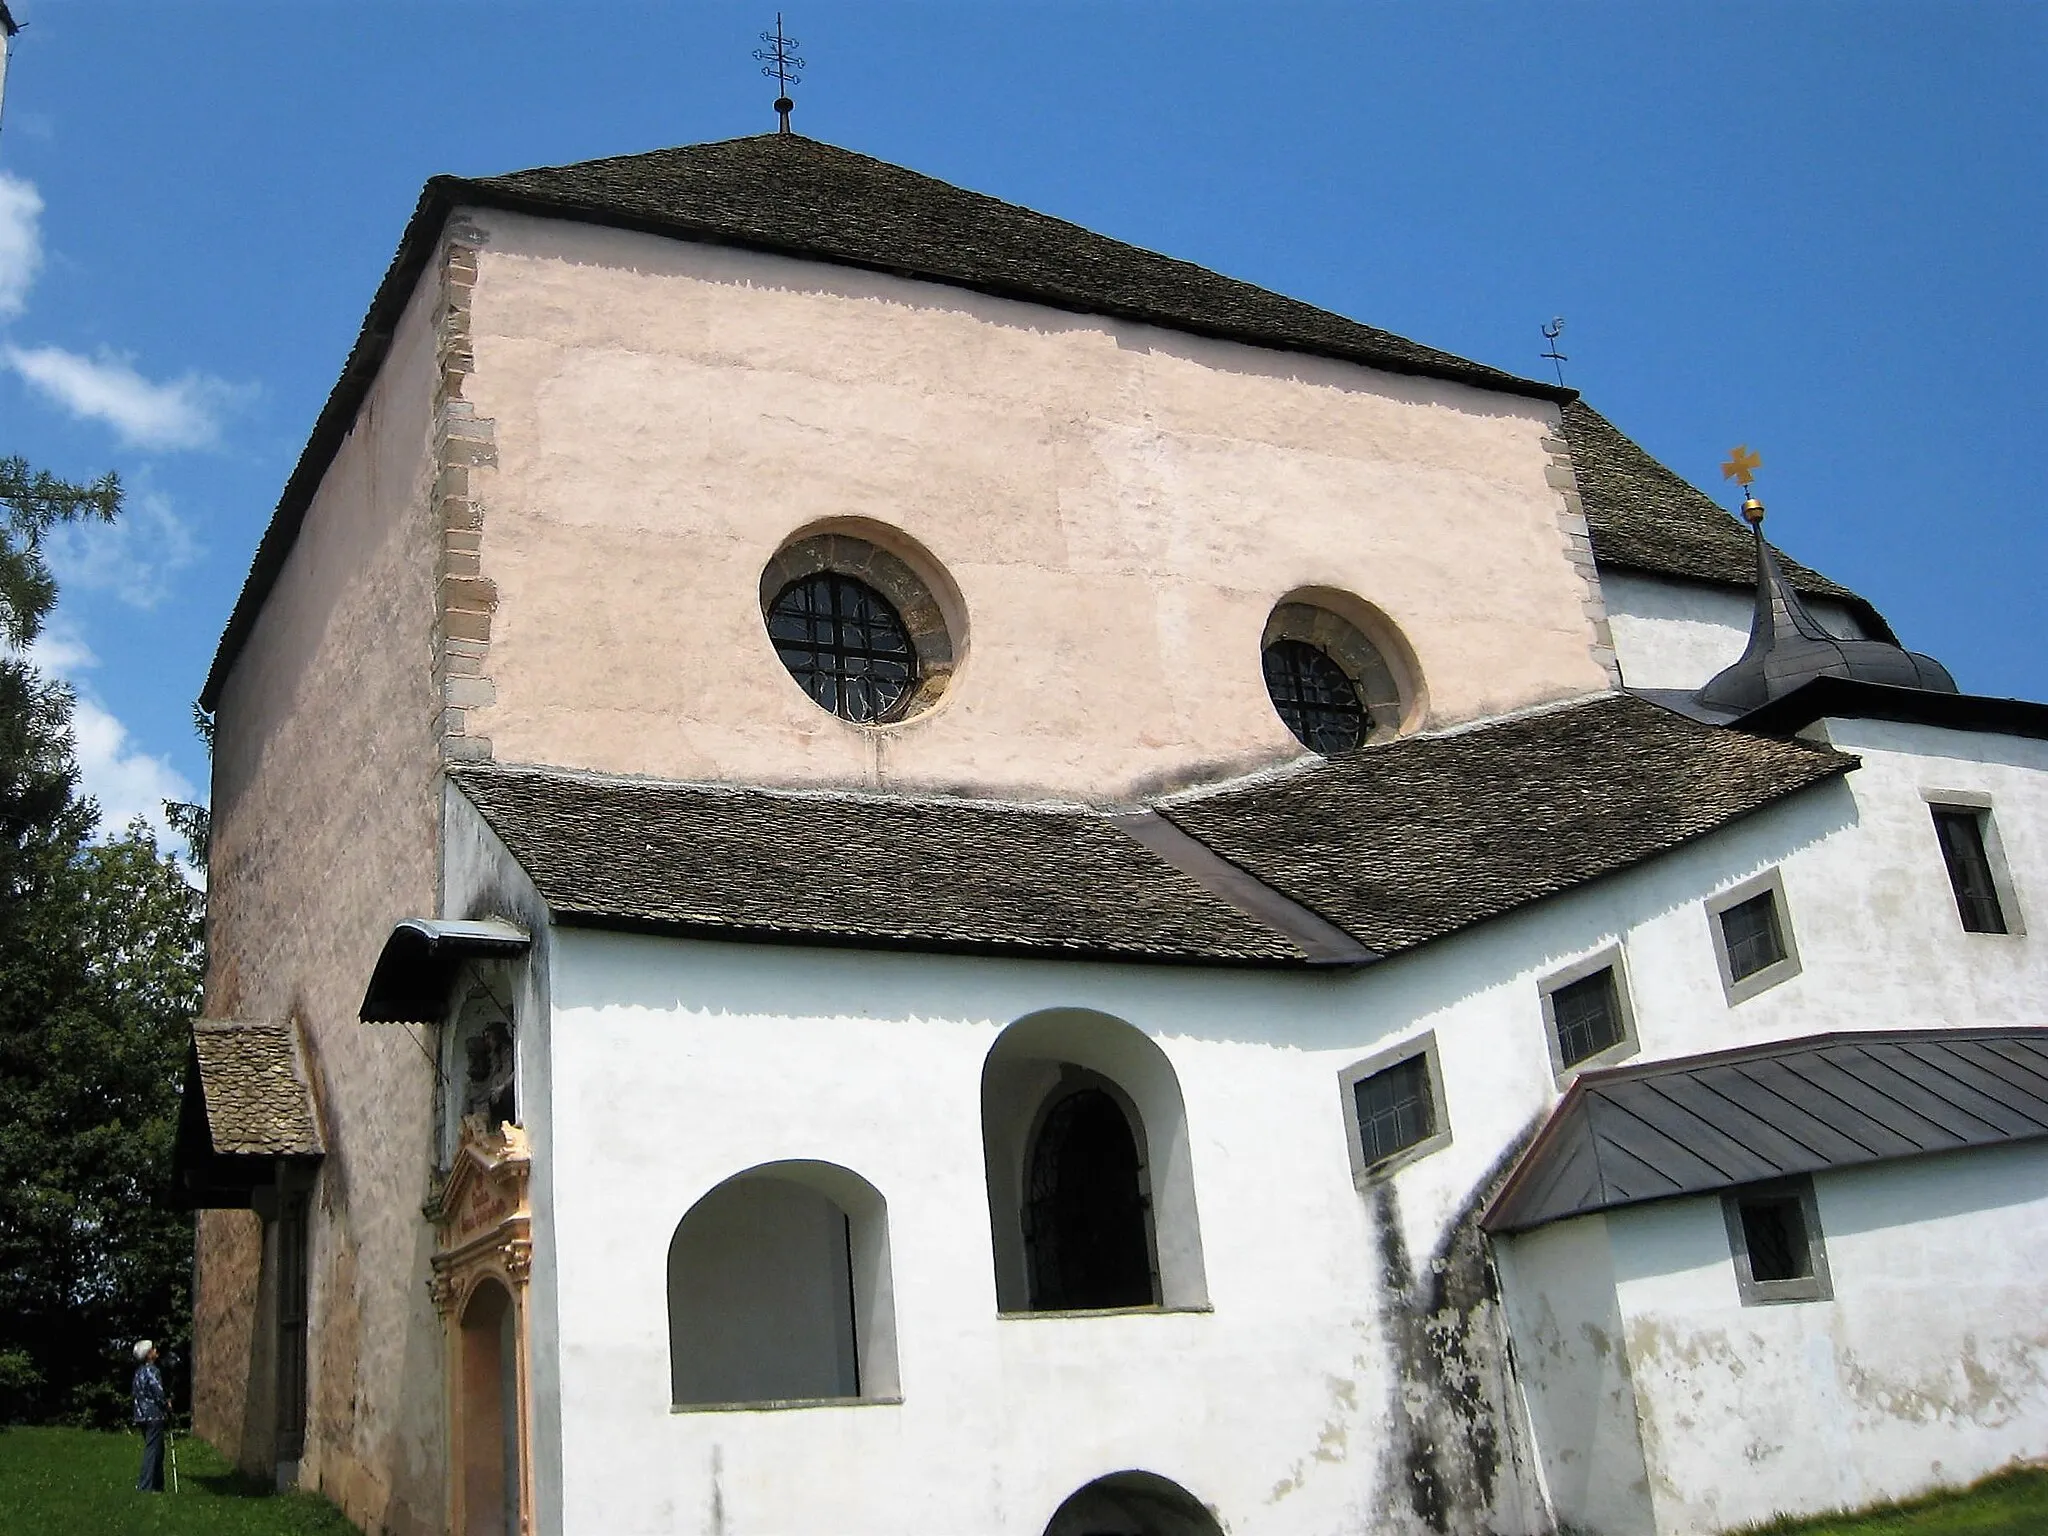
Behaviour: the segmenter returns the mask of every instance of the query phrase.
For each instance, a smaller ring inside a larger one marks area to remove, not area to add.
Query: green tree
[[[37,636],[57,596],[40,540],[56,523],[116,516],[121,492],[114,478],[73,486],[12,459],[0,463],[0,743],[0,1412],[9,1417],[103,1419],[119,1414],[123,1342],[144,1333],[177,1345],[188,1328],[191,1220],[165,1201],[188,1022],[197,1006],[202,965],[201,899],[140,821],[118,839],[95,846],[96,807],[78,794],[67,689],[41,676],[20,649]]]

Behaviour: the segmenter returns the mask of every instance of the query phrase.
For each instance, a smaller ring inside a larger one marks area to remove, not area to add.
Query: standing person
[[[152,1341],[143,1340],[136,1343],[133,1351],[138,1364],[132,1384],[134,1422],[143,1430],[144,1444],[141,1467],[137,1485],[138,1491],[159,1492],[164,1490],[164,1440],[168,1410],[168,1396],[157,1364],[158,1352]]]

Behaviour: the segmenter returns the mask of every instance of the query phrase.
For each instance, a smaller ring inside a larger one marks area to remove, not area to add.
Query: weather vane
[[[1756,471],[1762,464],[1761,456],[1748,448],[1746,444],[1735,447],[1721,468],[1724,479],[1736,481],[1743,489],[1745,498],[1741,508],[1742,516],[1753,526],[1761,525],[1765,507],[1750,489]]]
[[[1556,371],[1559,385],[1563,386],[1562,362],[1569,360],[1568,356],[1557,351],[1557,342],[1566,324],[1562,316],[1555,317],[1547,324],[1540,326],[1541,332],[1549,344],[1549,349],[1539,356],[1552,361]]]
[[[790,88],[802,82],[799,71],[807,67],[806,61],[794,54],[800,40],[784,36],[782,28],[782,16],[778,11],[775,31],[760,33],[761,38],[766,47],[754,50],[752,56],[763,64],[763,74],[778,81],[779,93],[774,106],[780,117],[779,133],[791,133],[790,118],[794,103],[789,94]]]

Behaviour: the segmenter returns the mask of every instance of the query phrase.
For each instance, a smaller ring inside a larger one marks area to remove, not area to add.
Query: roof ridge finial
[[[1557,350],[1557,343],[1565,327],[1565,319],[1561,316],[1556,316],[1549,323],[1538,326],[1549,345],[1547,350],[1540,355],[1543,359],[1552,361],[1557,375],[1559,386],[1564,387],[1562,363],[1570,358]]]
[[[759,34],[767,47],[754,50],[753,57],[763,63],[763,74],[777,80],[779,93],[774,105],[779,117],[779,134],[791,134],[790,116],[795,104],[789,93],[791,87],[801,83],[801,76],[796,72],[807,67],[806,61],[794,54],[800,41],[783,34],[782,14],[777,12],[775,31]]]
[[[1762,464],[1761,456],[1742,444],[1733,449],[1728,459],[1721,467],[1724,479],[1734,479],[1744,490],[1744,499],[1740,511],[1745,521],[1761,535],[1761,527],[1765,514],[1765,507],[1750,488],[1756,471]]]

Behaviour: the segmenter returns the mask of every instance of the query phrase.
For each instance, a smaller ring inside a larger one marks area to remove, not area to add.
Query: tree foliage
[[[67,690],[41,676],[18,648],[36,636],[55,601],[56,586],[41,556],[40,536],[58,522],[115,516],[121,495],[112,476],[87,487],[64,483],[15,459],[0,462],[0,632],[11,645],[0,649],[0,1415],[104,1421],[121,1412],[125,1342],[143,1334],[177,1345],[188,1328],[192,1220],[165,1203],[189,1020],[198,1007],[202,962],[202,900],[139,820],[115,841],[93,844],[97,809],[78,793]]]

